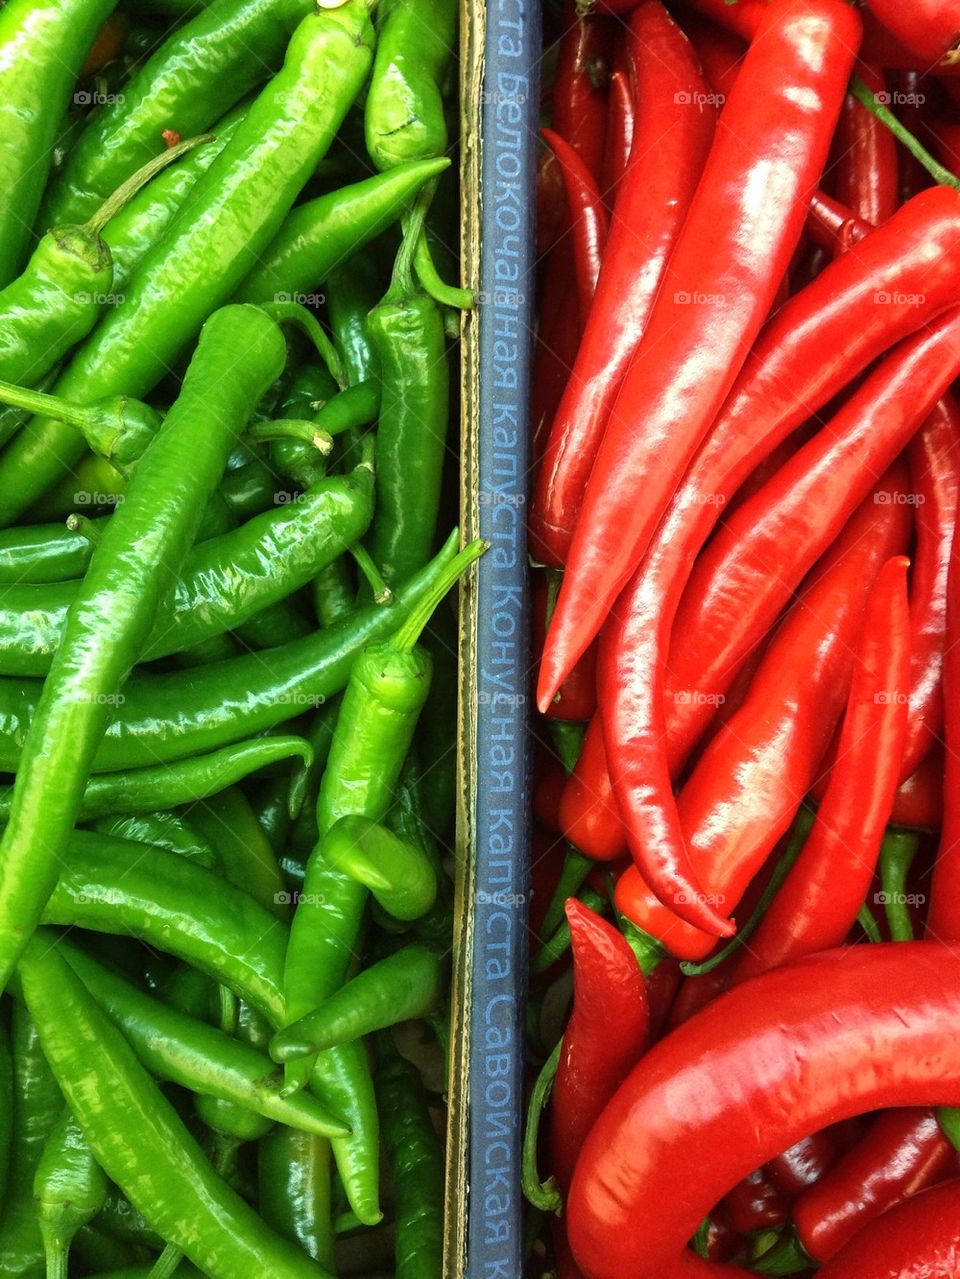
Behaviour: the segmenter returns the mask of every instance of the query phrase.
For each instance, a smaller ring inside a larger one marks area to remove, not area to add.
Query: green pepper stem
[[[424,231],[426,214],[435,192],[436,180],[425,183],[410,212],[402,219],[403,239],[395,260],[389,287],[382,300],[381,305],[401,302],[415,294],[414,272],[417,248]]]
[[[531,1094],[523,1142],[521,1173],[522,1190],[528,1202],[540,1210],[553,1213],[559,1216],[562,1210],[562,1200],[554,1178],[550,1177],[544,1182],[540,1177],[537,1166],[540,1120],[550,1096],[557,1072],[562,1044],[562,1038],[556,1045],[539,1072]]]
[[[664,958],[667,952],[662,943],[650,934],[641,929],[625,916],[618,914],[618,921],[622,934],[633,952],[644,976],[649,976]]]
[[[941,1107],[936,1112],[939,1125],[944,1134],[955,1150],[960,1151],[960,1109],[953,1107]]]
[[[90,518],[77,513],[70,513],[65,522],[68,531],[80,534],[95,547],[99,543],[101,536],[101,530]]]
[[[341,358],[333,343],[315,316],[303,306],[295,302],[258,303],[258,308],[275,320],[278,324],[289,323],[297,325],[315,348],[332,376],[342,390],[346,385],[346,376]]]
[[[565,917],[557,928],[540,947],[534,956],[531,965],[532,970],[537,976],[547,971],[564,955],[571,945],[570,927]],[[607,898],[601,894],[592,890],[586,890],[579,899],[589,910],[602,914],[608,902]]]
[[[361,573],[371,590],[375,603],[385,605],[392,603],[394,596],[392,591],[384,580],[372,558],[365,548],[361,543],[354,543],[348,549]]]
[[[574,770],[582,748],[586,727],[583,723],[574,722],[551,718],[549,722],[549,729],[554,748],[566,775],[570,776]]]
[[[56,1231],[55,1238],[49,1229],[42,1230],[46,1263],[46,1279],[68,1279],[69,1269],[69,1249],[68,1244],[61,1236],[61,1231]]]
[[[561,873],[544,915],[541,927],[544,933],[549,936],[563,923],[564,902],[571,896],[575,896],[596,864],[592,859],[586,857],[571,844],[567,846]]]
[[[172,1244],[168,1244],[148,1272],[147,1279],[171,1279],[178,1268],[183,1257],[182,1252]]]
[[[424,291],[438,304],[451,308],[456,311],[473,309],[474,295],[471,289],[447,284],[440,275],[434,262],[426,229],[424,228],[417,240],[414,252],[414,265],[417,277]]]
[[[91,426],[97,419],[96,411],[88,407],[78,405],[57,396],[23,387],[9,382],[0,381],[0,402],[32,414],[47,416],[80,428]]]
[[[788,1275],[807,1270],[814,1264],[800,1242],[793,1228],[791,1228],[767,1250],[752,1260],[752,1268],[759,1273],[771,1275]]]
[[[680,966],[684,976],[696,976],[711,972],[745,944],[757,929],[776,895],[803,849],[813,823],[813,814],[802,808],[798,815],[789,841],[786,848],[778,860],[773,873],[749,919],[720,951],[702,963],[683,962]]]
[[[203,134],[180,142],[147,162],[115,190],[82,227],[92,235],[98,235],[115,215],[156,175],[184,154],[201,145],[215,140],[215,134]]]
[[[883,123],[897,139],[931,175],[938,184],[949,186],[960,191],[960,180],[948,169],[937,161],[923,145],[897,118],[886,106],[876,100],[876,96],[859,76],[854,75],[851,81],[851,92],[860,103]]]
[[[914,928],[906,898],[906,889],[909,872],[919,847],[919,837],[912,832],[889,831],[884,838],[880,856],[880,878],[884,910],[892,941],[908,941],[914,939]]]
[[[401,652],[409,652],[414,648],[439,603],[467,569],[489,549],[490,543],[477,538],[461,550],[453,559],[431,591],[421,600],[389,643],[389,647]]]
[[[858,913],[857,917],[857,921],[870,943],[880,943],[882,939],[879,927],[873,915],[868,906],[864,904]]]
[[[255,442],[269,442],[275,440],[294,440],[308,444],[324,457],[333,450],[333,440],[329,433],[310,421],[301,419],[274,419],[253,424],[247,432],[248,438]]]

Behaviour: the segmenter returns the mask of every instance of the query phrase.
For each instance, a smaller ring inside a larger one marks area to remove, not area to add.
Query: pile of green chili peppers
[[[7,0],[0,11],[0,823],[0,1275],[309,1279],[331,1275],[435,1279],[443,1267],[443,1135],[453,917],[452,832],[456,791],[456,586],[486,548],[452,528],[458,493],[454,350],[461,311],[472,304],[444,247],[455,242],[456,0],[110,0]]]

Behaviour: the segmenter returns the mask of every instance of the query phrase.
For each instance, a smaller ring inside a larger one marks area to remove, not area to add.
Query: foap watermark
[[[926,501],[925,495],[916,492],[897,490],[878,490],[874,495],[873,499],[875,504],[880,505],[911,506],[922,506]]]
[[[284,304],[291,303],[308,307],[323,306],[326,300],[325,294],[320,293],[295,292],[280,292],[273,295],[273,303]]]
[[[674,103],[678,105],[690,105],[702,108],[709,106],[720,108],[726,103],[726,96],[720,93],[697,91],[679,91],[674,94]]]
[[[895,91],[880,91],[873,95],[874,102],[879,105],[889,107],[920,106],[924,105],[927,99],[925,94],[916,92]]]
[[[909,696],[901,691],[897,691],[881,690],[874,693],[873,698],[874,704],[879,705],[906,705],[909,701]]]
[[[504,908],[516,908],[524,906],[526,902],[526,896],[522,893],[510,893],[502,891],[489,892],[481,889],[476,892],[476,902],[481,905],[492,905]]]
[[[888,305],[918,308],[924,305],[926,301],[926,295],[922,293],[907,292],[896,290],[879,290],[873,294],[873,301],[875,305]]]
[[[72,99],[74,105],[80,107],[88,107],[119,104],[123,104],[126,96],[122,93],[113,93],[107,92],[97,87],[88,89],[80,89],[75,92]]]
[[[873,894],[873,902],[880,906],[894,905],[903,906],[921,907],[925,905],[927,899],[925,895],[920,893],[906,893],[899,891],[879,890]]]
[[[719,707],[726,703],[725,694],[700,690],[687,689],[676,691],[673,696],[674,704],[679,705],[689,705]]]
[[[682,290],[674,293],[673,298],[675,305],[706,306],[721,306],[726,304],[726,295],[721,293],[713,293],[697,291],[688,291]]]
[[[481,490],[478,495],[478,505],[493,507],[497,506],[522,507],[526,501],[526,496],[522,493],[507,493],[499,491]]]
[[[482,306],[491,305],[495,307],[512,308],[518,308],[526,303],[526,296],[523,292],[499,289],[495,289],[491,291],[481,290],[474,293],[474,300],[475,306]]]
[[[73,493],[73,503],[77,506],[120,506],[125,499],[123,494],[102,492],[94,490],[78,490]]]
[[[724,907],[727,897],[722,893],[697,892],[682,890],[673,895],[674,902],[679,905],[694,904],[707,905],[713,907]]]
[[[309,906],[322,906],[326,904],[326,899],[322,894],[314,893],[304,893],[298,890],[287,891],[281,890],[272,895],[276,905],[290,905],[297,906],[301,904]]]
[[[95,693],[79,693],[74,700],[79,704],[88,705],[107,706],[116,708],[122,706],[126,700],[126,696],[121,692],[97,692]]]
[[[498,706],[515,708],[524,706],[527,702],[527,695],[516,693],[509,693],[505,691],[495,691],[481,690],[478,694],[478,706]]]
[[[126,295],[121,293],[79,292],[73,295],[73,302],[82,305],[94,305],[100,307],[114,307],[122,305],[126,299]]]
[[[306,693],[295,691],[278,694],[274,701],[274,705],[285,705],[312,709],[316,709],[324,705],[326,701],[325,695]]]

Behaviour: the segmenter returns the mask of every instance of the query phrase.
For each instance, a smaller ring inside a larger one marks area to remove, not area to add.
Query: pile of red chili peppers
[[[524,1153],[524,1189],[532,1207],[530,1273],[564,1279],[694,1279],[711,1274],[821,1274],[827,1279],[954,1279],[960,1272],[960,641],[960,206],[960,6],[947,0],[600,0],[546,13],[548,53],[538,191],[539,317],[533,376],[534,485],[529,525],[535,607],[537,729],[529,1051],[534,1070]]]

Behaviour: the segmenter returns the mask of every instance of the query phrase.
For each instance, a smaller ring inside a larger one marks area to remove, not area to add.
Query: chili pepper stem
[[[860,910],[857,917],[857,922],[864,932],[869,942],[874,943],[882,943],[882,936],[879,927],[869,907],[865,904]]]
[[[562,1210],[562,1202],[555,1180],[549,1176],[546,1181],[541,1180],[537,1166],[540,1121],[550,1096],[558,1067],[563,1043],[559,1040],[537,1076],[528,1107],[522,1154],[522,1186],[525,1197],[536,1208],[559,1216]]]
[[[467,569],[489,549],[490,543],[481,539],[476,539],[465,547],[456,555],[434,587],[418,604],[390,643],[390,647],[399,652],[407,652],[413,649],[439,603]]]
[[[418,279],[425,292],[439,304],[457,311],[473,309],[474,295],[471,289],[447,284],[440,275],[433,260],[425,229],[419,234],[414,253],[414,268]]]
[[[376,603],[386,605],[393,601],[393,592],[384,580],[372,558],[361,543],[354,543],[349,549],[363,577],[369,586]]]
[[[100,207],[82,226],[89,234],[99,234],[115,215],[156,175],[183,155],[201,145],[215,140],[215,135],[209,132],[178,143],[146,163],[117,188]]]
[[[67,518],[65,522],[68,531],[79,534],[85,538],[94,546],[98,544],[102,535],[101,530],[90,518],[73,512]]]
[[[44,1245],[46,1257],[46,1279],[68,1279],[69,1267],[69,1253],[62,1240],[58,1231],[45,1229],[41,1224],[41,1233],[44,1237]]]
[[[95,416],[90,409],[44,392],[36,391],[10,383],[0,381],[0,402],[33,414],[46,415],[80,428],[94,424]]]
[[[881,121],[939,185],[949,186],[960,192],[960,180],[948,169],[939,163],[914,135],[907,130],[888,107],[877,101],[876,96],[859,76],[853,75],[851,82],[851,92],[858,101]]]
[[[145,1279],[172,1279],[178,1268],[183,1256],[182,1252],[172,1244],[168,1244],[154,1263]]]
[[[301,419],[274,419],[254,424],[247,431],[248,439],[258,443],[290,439],[310,444],[322,456],[327,456],[333,450],[333,439],[331,435],[311,422]]]
[[[395,260],[389,287],[380,304],[387,305],[401,302],[415,291],[414,281],[416,253],[419,242],[423,234],[426,215],[433,195],[433,190],[429,182],[418,197],[411,211],[403,222],[403,239]]]
[[[295,302],[282,302],[259,303],[259,308],[272,318],[279,324],[288,323],[295,324],[313,345],[341,390],[346,387],[346,376],[341,358],[333,343],[317,319],[306,308]]]

